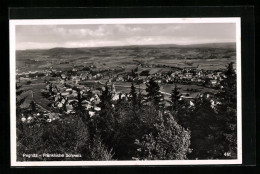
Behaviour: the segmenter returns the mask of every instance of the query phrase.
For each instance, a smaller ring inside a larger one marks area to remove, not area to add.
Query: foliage
[[[27,97],[22,97],[22,94],[26,91],[24,90],[23,90],[21,85],[16,84],[16,121],[17,119],[16,123],[17,129],[22,129],[22,124],[21,119],[23,115],[23,112],[24,108],[23,110],[22,105],[25,101]]]
[[[178,90],[177,86],[175,85],[174,89],[172,91],[171,95],[170,99],[171,97],[172,106],[172,110],[176,112],[180,102],[179,101],[181,97],[181,95],[179,91]]]
[[[78,88],[76,87],[72,87],[74,88],[72,89],[77,91],[77,95],[76,100],[75,100],[69,103],[72,104],[73,108],[76,113],[76,115],[80,117],[80,119],[81,117],[83,121],[86,125],[89,120],[90,120],[90,116],[88,112],[86,111],[84,105],[83,107],[83,102],[84,100],[88,100],[92,97],[92,93],[89,93],[87,94],[83,92]]]
[[[141,72],[140,75],[141,76],[149,76],[149,70],[145,70]]]
[[[130,75],[131,77],[136,78],[138,75],[137,70],[135,69],[136,70],[132,69]]]
[[[113,135],[116,130],[115,129],[116,120],[115,119],[114,110],[112,106],[112,95],[108,88],[108,86],[106,83],[105,90],[102,91],[102,95],[100,97],[100,101],[99,106],[101,109],[101,110],[95,119],[95,122],[101,137],[104,142],[104,143],[108,145],[108,147],[112,147],[111,140],[111,139]]]
[[[159,89],[160,91],[160,86],[155,82],[154,78],[151,78],[147,84],[146,83],[146,88],[147,96],[146,94],[147,100],[147,102],[151,102],[153,103],[155,107],[159,107],[162,106],[163,96],[160,92]]]
[[[219,139],[217,135],[217,133],[219,130],[219,125],[217,119],[217,115],[214,110],[211,106],[211,101],[204,96],[202,97],[195,98],[194,105],[191,109],[188,119],[183,122],[183,126],[188,128],[191,132],[191,146],[190,146],[193,150],[191,154],[188,156],[192,159],[197,159],[195,158],[202,159],[212,158],[215,159],[221,157],[222,153],[220,149]]]
[[[190,132],[186,130],[177,123],[170,114],[164,116],[159,110],[159,114],[156,117],[152,132],[144,135],[141,140],[137,139],[135,143],[136,143],[138,147],[137,151],[137,159],[142,160],[176,160],[174,159],[180,160],[187,159],[187,154],[192,150],[189,149],[190,141]]]
[[[132,103],[133,109],[134,111],[137,104],[137,96],[136,89],[133,83],[132,82],[131,89],[131,90],[129,94],[130,94],[130,100]]]
[[[228,64],[227,69],[224,74],[226,74],[225,75],[224,79],[220,82],[223,87],[223,89],[216,95],[219,102],[219,104],[217,107],[218,119],[221,125],[221,130],[220,134],[224,136],[222,141],[223,151],[226,152],[230,152],[232,157],[232,158],[236,158],[237,154],[237,107],[236,102],[237,104],[236,91],[237,88],[236,83],[236,75],[235,71],[233,67],[233,62],[232,62]]]
[[[95,136],[91,145],[89,149],[89,155],[91,160],[100,161],[98,160],[103,161],[112,160],[114,155],[112,152],[112,148],[111,150],[107,150],[106,146],[102,143],[100,136],[96,135]]]
[[[236,137],[237,133],[236,126],[236,75],[231,62],[224,73],[223,80],[219,82],[223,87],[216,96],[200,95],[192,101],[181,100],[181,95],[176,85],[175,85],[170,97],[172,105],[168,107],[163,105],[164,98],[160,91],[160,87],[154,78],[150,79],[146,86],[147,95],[143,95],[140,90],[140,85],[138,93],[133,81],[128,99],[123,98],[121,93],[117,101],[111,100],[116,94],[110,90],[107,84],[99,97],[101,102],[97,105],[102,110],[96,110],[94,115],[90,116],[83,103],[90,100],[94,95],[90,92],[85,92],[77,88],[73,88],[77,93],[75,99],[72,103],[75,113],[72,115],[65,114],[66,108],[62,108],[60,119],[49,122],[28,122],[20,121],[25,117],[30,117],[37,114],[37,108],[35,103],[31,101],[30,109],[22,109],[21,106],[25,99],[20,96],[23,92],[21,87],[17,86],[17,121],[17,155],[19,161],[30,160],[57,160],[56,158],[45,158],[41,157],[28,159],[22,156],[23,153],[31,154],[36,153],[40,154],[45,153],[62,153],[81,154],[82,158],[63,158],[58,160],[126,160],[133,159],[146,160],[220,159],[227,158],[224,154],[229,153],[233,154],[231,158],[236,158]],[[53,100],[57,90],[56,86],[49,82],[47,92],[42,92],[48,99]],[[134,69],[131,74],[137,74],[138,69]]]
[[[84,149],[88,139],[88,133],[87,129],[82,125],[84,125],[82,121],[76,117],[68,116],[70,117],[65,118],[62,120],[56,120],[51,122],[39,123],[23,123],[22,128],[17,131],[17,157],[19,161],[30,160],[55,160],[55,158],[46,158],[42,157],[29,159],[22,156],[23,153],[27,154],[31,154],[35,153],[40,154],[47,153],[51,154],[52,153],[61,154],[70,153],[74,154],[81,153],[83,149]],[[66,160],[65,158],[61,160]]]
[[[69,116],[61,120],[56,120],[49,123],[23,123],[23,129],[17,130],[17,155],[18,161],[35,160],[58,160],[54,157],[50,158],[45,157],[31,158],[27,158],[23,157],[23,154],[42,154],[46,153],[51,154],[79,154],[82,156],[80,157],[59,158],[59,160],[111,160],[113,155],[111,151],[112,150],[108,151],[104,144],[102,143],[100,138],[96,134],[92,142],[91,142],[89,138],[89,134],[88,130],[86,126],[79,117]]]
[[[121,160],[130,160],[135,152],[136,146],[134,145],[134,141],[136,137],[137,137],[139,133],[139,129],[138,128],[139,124],[138,120],[139,112],[138,110],[134,111],[131,109],[133,108],[131,104],[129,105],[127,101],[121,101],[121,103],[120,103],[115,106],[116,110],[114,114],[114,116],[116,123],[114,126],[115,131],[112,132],[112,135],[109,143],[113,145],[113,151],[115,154],[114,158]]]
[[[236,136],[237,136],[236,127],[237,123],[236,122],[236,78],[232,63],[228,67],[225,73],[225,78],[221,82],[223,89],[214,97],[207,97],[207,95],[203,95],[198,97],[194,100],[194,106],[185,107],[186,109],[181,109],[179,113],[176,116],[180,124],[191,131],[191,148],[193,149],[192,153],[188,157],[191,159],[215,159],[236,158],[236,141],[237,143]],[[226,157],[225,154],[227,153],[231,153],[231,157]]]
[[[30,103],[30,107],[33,113],[34,112],[36,111],[36,105],[34,101],[31,101]]]
[[[26,91],[24,90],[23,90],[21,85],[16,84],[16,113],[18,118],[20,118],[21,113],[22,111],[22,107],[21,107],[24,102],[25,102],[26,98],[27,97],[22,97],[22,94]]]

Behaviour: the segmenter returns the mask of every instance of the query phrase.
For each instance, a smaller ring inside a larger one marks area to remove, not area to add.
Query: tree
[[[77,95],[76,100],[75,100],[69,103],[73,105],[73,107],[77,115],[82,119],[85,124],[87,124],[90,119],[90,116],[88,112],[86,111],[84,106],[83,105],[83,101],[89,99],[91,96],[91,94],[87,95],[85,95],[83,91],[82,92],[79,88],[75,87],[72,87],[74,88],[72,89],[77,91]]]
[[[216,113],[212,107],[210,99],[205,96],[200,96],[194,100],[194,106],[191,107],[187,118],[187,115],[180,115],[179,118],[180,122],[183,126],[191,131],[191,146],[190,146],[193,150],[191,154],[188,157],[192,159],[216,159],[220,158],[222,154],[221,147],[221,141],[218,136],[219,126]]]
[[[66,97],[63,98],[65,101],[62,107],[63,112],[67,112],[67,107],[66,106],[68,103],[68,98]]]
[[[172,91],[171,95],[170,99],[171,97],[172,106],[172,110],[176,112],[177,110],[177,108],[179,104],[179,100],[181,97],[181,95],[179,91],[178,90],[177,86],[175,85],[174,89]]]
[[[155,82],[154,78],[151,78],[147,84],[146,85],[147,87],[146,88],[147,96],[146,94],[147,100],[147,102],[152,102],[156,107],[160,107],[162,104],[163,99],[163,95],[161,94],[159,90],[160,90],[160,86]]]
[[[29,80],[29,81],[26,82],[27,85],[29,85],[33,82]]]
[[[138,70],[138,65],[134,70],[134,72],[136,72],[137,74]]]
[[[95,134],[95,135],[91,144],[90,143],[90,148],[88,149],[89,153],[87,154],[89,154],[89,158],[90,160],[101,161],[105,161],[112,160],[112,159],[114,155],[114,153],[112,153],[112,149],[108,150],[107,148],[102,141],[101,137],[99,135]]]
[[[22,155],[25,153],[30,154],[37,153],[41,154],[46,153],[53,153],[66,154],[64,153],[71,154],[69,153],[76,154],[82,154],[82,159],[86,159],[90,154],[84,153],[84,149],[87,148],[88,140],[89,140],[88,131],[86,127],[80,118],[72,116],[68,116],[63,119],[50,122],[49,123],[45,122],[35,122],[30,124],[26,123],[23,123],[23,129],[17,135],[17,157],[18,161],[23,161],[32,160],[31,158],[26,158]],[[35,160],[44,160],[42,161],[51,160],[58,160],[54,158],[39,157],[38,159],[32,159]],[[80,158],[70,158],[66,160],[77,160]],[[63,157],[61,160],[65,160]]]
[[[21,85],[16,84],[16,117],[17,133],[18,133],[23,130],[22,122],[21,119],[23,115],[23,110],[22,106],[24,103],[27,97],[28,96],[23,97],[22,94],[26,91],[24,90],[23,90]]]
[[[139,110],[135,110],[133,111],[131,104],[129,106],[129,101],[124,100],[116,105],[119,105],[115,107],[120,108],[118,112],[117,109],[114,114],[115,122],[115,130],[116,130],[110,140],[113,147],[114,157],[119,160],[127,160],[131,159],[136,150],[136,146],[134,143],[135,139],[140,136],[139,131],[139,123],[138,119],[140,115],[139,114]]]
[[[99,106],[101,109],[98,116],[96,118],[97,129],[99,130],[99,133],[104,143],[110,148],[112,147],[111,139],[113,138],[115,131],[115,125],[114,110],[112,106],[112,95],[108,88],[108,86],[106,83],[105,90],[102,91],[102,95],[100,97],[100,101]]]
[[[236,106],[237,100],[236,96],[237,98],[236,92],[237,88],[236,83],[236,75],[235,71],[233,67],[233,62],[232,62],[228,64],[227,69],[224,73],[224,78],[220,83],[220,84],[223,88],[222,89],[217,95],[217,99],[219,103],[216,108],[217,108],[218,118],[219,121],[221,126],[221,132],[219,132],[219,134],[224,136],[222,145],[223,147],[223,153],[227,152],[231,153],[232,158],[236,158],[237,154],[237,104]]]
[[[130,101],[132,102],[133,110],[135,110],[137,103],[137,96],[136,89],[133,83],[132,82],[131,89],[131,90],[129,94],[130,94]]]
[[[111,100],[112,102],[112,95],[109,90],[109,88],[106,82],[105,88],[102,92],[101,97],[100,95],[100,100],[101,100],[99,105],[101,108],[102,109],[106,109],[111,107],[112,103]]]
[[[143,96],[140,90],[140,86],[139,88],[139,92],[138,93],[137,100],[138,108],[141,109],[143,102],[144,97]]]
[[[72,87],[74,88],[72,89],[77,91],[77,95],[76,100],[70,103],[71,104],[72,104],[74,109],[76,113],[81,114],[83,112],[85,112],[85,109],[83,105],[82,106],[82,102],[87,98],[83,96],[79,88],[75,87]]]
[[[210,83],[210,79],[209,78],[205,78],[205,80],[203,84],[204,87],[208,86]]]
[[[30,103],[30,107],[33,113],[34,112],[36,111],[36,105],[34,101],[31,101]]]
[[[133,76],[131,77],[136,78],[138,75],[137,71],[134,69],[132,69],[131,72],[130,76]]]
[[[150,74],[149,75],[149,70],[145,70],[141,72],[140,75],[141,76],[149,76]]]
[[[134,159],[143,160],[180,160],[187,159],[187,154],[189,154],[191,150],[189,147],[190,143],[190,132],[178,124],[173,118],[170,114],[164,115],[159,111],[156,117],[152,132],[144,135],[141,139],[137,139],[135,143],[138,146],[136,158],[135,156]]]
[[[16,114],[18,119],[19,119],[22,113],[22,106],[25,101],[27,97],[25,96],[26,97],[22,97],[22,94],[26,91],[24,90],[23,90],[21,85],[17,85],[16,83]]]

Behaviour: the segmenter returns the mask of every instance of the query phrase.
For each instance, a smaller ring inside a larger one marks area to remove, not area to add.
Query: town
[[[40,90],[43,96],[50,91],[52,92],[54,99],[51,105],[51,109],[60,109],[65,108],[67,114],[73,113],[73,107],[71,103],[76,100],[78,95],[75,88],[79,89],[82,93],[91,92],[94,96],[88,100],[83,101],[83,105],[87,111],[88,109],[90,114],[92,116],[101,109],[97,106],[100,101],[99,97],[105,84],[108,84],[113,94],[112,100],[117,101],[119,97],[126,98],[130,95],[126,91],[131,88],[131,83],[134,83],[140,90],[144,91],[146,82],[147,83],[152,77],[160,86],[178,84],[188,86],[195,86],[195,88],[188,88],[183,92],[181,94],[181,99],[188,100],[192,106],[192,100],[200,93],[196,87],[202,87],[207,89],[216,90],[221,89],[220,81],[225,77],[223,71],[211,70],[200,70],[195,67],[189,68],[181,68],[162,65],[147,65],[139,63],[135,68],[128,72],[125,71],[124,66],[117,69],[110,69],[96,70],[96,67],[92,65],[86,66],[75,66],[66,71],[58,71],[51,67],[41,71],[27,72],[17,73],[17,82],[22,84],[31,85],[45,82],[45,88]],[[157,72],[152,74],[151,72],[155,68],[165,68],[166,70],[159,73]],[[162,94],[169,98],[172,87],[169,90],[161,91]],[[51,112],[45,113],[45,115],[49,115],[53,120],[53,115]],[[36,99],[33,100],[41,107],[41,102]],[[42,106],[42,108],[46,108],[48,106]],[[170,104],[166,101],[166,105]],[[209,92],[208,95],[213,94]],[[45,110],[49,110],[49,108]]]
[[[115,22],[95,23],[91,19],[86,23],[69,23],[38,25],[17,25],[15,29],[15,44],[13,58],[11,62],[15,61],[15,72],[11,72],[11,77],[16,74],[15,81],[16,95],[10,95],[16,97],[15,114],[11,114],[12,120],[16,124],[15,131],[11,129],[15,134],[16,160],[20,162],[29,161],[126,161],[133,160],[134,164],[140,164],[144,161],[159,160],[212,160],[237,159],[240,152],[237,143],[238,121],[237,78],[237,70],[239,73],[239,49],[237,26],[234,22],[217,22],[207,19],[207,23],[186,20],[179,22],[162,20],[158,23],[148,19],[140,23],[133,20],[124,19],[119,23]],[[29,154],[37,154],[32,158]]]
[[[116,159],[120,160],[173,159],[217,159],[236,158],[236,145],[231,137],[236,139],[236,66],[234,57],[228,57],[234,53],[234,49],[228,48],[209,49],[203,47],[199,48],[151,47],[135,48],[131,47],[94,48],[85,48],[81,50],[76,49],[56,48],[49,50],[31,50],[18,52],[18,65],[16,69],[16,98],[17,128],[19,135],[18,141],[21,145],[18,156],[19,160],[30,160],[21,155],[26,152],[35,152],[27,149],[35,149],[35,145],[29,144],[31,137],[35,137],[35,142],[42,142],[37,146],[41,149],[40,153],[58,153],[81,154],[80,160],[111,160]],[[170,57],[183,52],[198,52],[191,57]],[[220,53],[219,57],[207,58],[213,52]],[[55,160],[55,158],[37,157],[41,160]],[[170,156],[157,149],[168,149]],[[149,147],[155,142],[159,143],[159,147]],[[167,49],[168,57],[161,57]],[[159,55],[155,58],[151,53]],[[153,152],[149,152],[150,148],[154,148]],[[64,161],[72,158],[64,157]],[[199,59],[195,55],[204,57]],[[72,157],[75,161],[80,159]]]

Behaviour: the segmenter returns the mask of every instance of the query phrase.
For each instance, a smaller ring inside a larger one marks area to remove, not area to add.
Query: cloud
[[[214,24],[208,23],[210,24],[104,24],[100,25],[96,24],[58,25],[32,25],[30,26],[26,25],[16,26],[16,49],[22,49],[48,48],[57,47],[86,47],[122,45],[168,44],[187,44],[213,42],[235,42],[235,24]]]

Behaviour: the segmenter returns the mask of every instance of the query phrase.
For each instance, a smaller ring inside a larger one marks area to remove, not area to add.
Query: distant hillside
[[[48,50],[49,53],[55,54],[63,52],[61,53],[65,54],[67,53],[70,54],[78,54],[85,53],[85,51],[83,49],[79,48],[64,48],[61,47],[57,48],[53,48]]]
[[[71,48],[59,47],[48,49],[41,49],[19,50],[16,51],[27,51],[31,52],[38,51],[47,51],[48,53],[55,54],[63,53],[64,54],[68,53],[69,54],[79,54],[84,53],[89,51],[87,50],[93,50],[103,48],[101,49],[112,48],[154,48],[168,48],[172,47],[177,48],[230,48],[235,49],[236,47],[236,43],[234,42],[229,42],[227,43],[215,43],[197,44],[184,45],[170,44],[152,45],[138,45],[120,46],[115,46],[97,47],[87,47]]]
[[[209,43],[207,44],[179,45],[172,44],[158,45],[139,45],[121,46],[99,47],[91,47],[69,48],[58,47],[56,48],[42,50],[38,49],[32,50],[16,51],[16,56],[17,60],[38,61],[54,61],[58,62],[63,59],[64,60],[73,61],[80,60],[85,62],[93,60],[105,61],[109,60],[110,62],[112,58],[122,62],[124,58],[127,61],[136,59],[141,60],[149,61],[153,60],[164,61],[168,60],[171,61],[174,59],[190,59],[206,59],[235,58],[236,53],[235,43]]]
[[[42,50],[38,49],[32,50],[16,51],[16,58],[20,71],[37,70],[47,68],[51,66],[62,70],[70,68],[73,66],[81,66],[93,64],[97,67],[102,69],[114,67],[114,68],[121,67],[130,67],[134,66],[138,63],[146,64],[167,65],[182,67],[193,66],[208,69],[217,69],[225,67],[230,61],[236,61],[236,54],[235,43],[210,43],[208,44],[180,45],[169,44],[161,45],[141,45],[119,46],[102,47],[68,48],[59,47],[55,48]]]
[[[234,42],[229,42],[227,43],[213,43],[199,44],[185,45],[184,47],[200,48],[231,48],[235,49],[236,47],[236,43]]]
[[[139,45],[125,46],[128,47],[148,47],[161,48],[165,47],[165,48],[169,47],[180,48],[231,48],[235,49],[236,47],[236,43],[234,42],[226,42],[222,43],[213,43],[197,44],[184,45],[170,44],[154,45]]]

